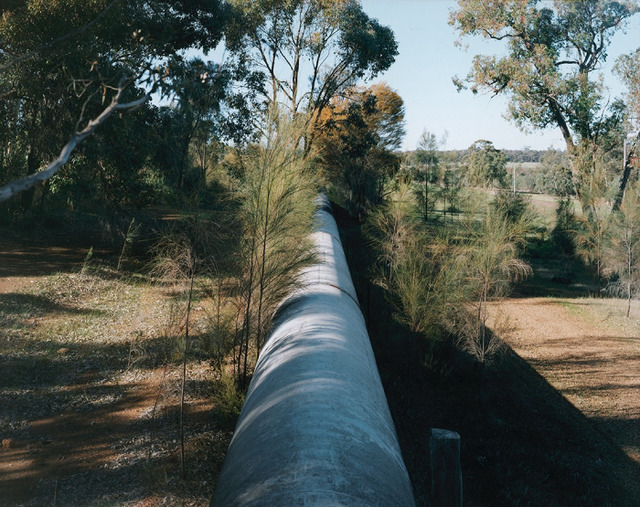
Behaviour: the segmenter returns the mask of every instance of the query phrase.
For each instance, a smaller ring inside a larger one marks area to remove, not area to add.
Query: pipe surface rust
[[[211,502],[211,506],[291,506],[295,505],[392,506],[414,506],[415,502],[409,477],[405,466],[365,325],[328,200],[321,195],[312,237],[319,262],[302,272],[302,287],[284,301],[277,313],[270,335],[261,353]]]

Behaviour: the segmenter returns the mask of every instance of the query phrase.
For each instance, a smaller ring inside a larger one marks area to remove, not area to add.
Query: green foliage
[[[398,149],[404,134],[404,104],[399,95],[385,84],[381,82],[366,89],[353,88],[348,90],[342,98],[333,100],[329,107],[325,109],[318,124],[315,136],[314,161],[321,168],[327,182],[355,216],[360,216],[367,208],[381,201],[383,190],[383,185],[398,167],[399,160],[392,150]]]
[[[71,134],[83,128],[109,105],[120,85],[126,87],[120,102],[142,98],[150,88],[159,89],[164,97],[185,88],[178,78],[184,65],[177,52],[192,47],[211,49],[220,41],[227,18],[227,7],[217,0],[201,2],[135,0],[128,2],[101,0],[90,1],[62,0],[47,2],[28,0],[24,5],[5,12],[0,22],[0,39],[4,48],[0,55],[0,120],[0,184],[32,174],[56,158]],[[143,171],[149,172],[147,157],[153,146],[140,137],[152,126],[151,108],[145,106],[131,118],[110,120],[118,127],[105,126],[97,131],[99,139],[80,154],[86,167],[76,163],[75,170],[86,171],[85,183],[93,179],[94,185],[84,188],[96,199],[131,201],[135,204],[148,203],[149,187],[144,187]],[[78,194],[74,188],[75,178],[67,176],[65,186],[68,192],[59,201],[71,200],[76,207]],[[22,206],[28,209],[33,203],[34,189],[23,193]],[[5,159],[21,161],[5,171]],[[59,184],[54,190],[45,185],[42,195],[62,189]]]
[[[233,431],[235,425],[244,402],[244,392],[238,388],[236,380],[233,376],[223,373],[220,378],[213,381],[213,397],[216,403],[215,408],[215,413],[218,423],[229,431]]]
[[[376,283],[385,288],[397,311],[395,317],[415,332],[420,334],[431,342],[440,340],[445,336],[449,320],[460,305],[461,293],[459,289],[460,273],[456,268],[456,251],[445,231],[426,230],[419,216],[409,183],[400,183],[392,200],[372,210],[367,219],[366,230],[378,255]]]
[[[442,182],[442,187],[440,190],[440,197],[443,202],[443,218],[446,218],[447,213],[455,213],[461,210],[460,198],[462,189],[463,180],[460,169],[448,168],[444,170]]]
[[[435,135],[425,130],[420,139],[417,150],[414,153],[414,157],[417,164],[421,170],[417,173],[418,178],[424,182],[424,191],[421,195],[424,211],[424,221],[428,220],[429,209],[432,209],[435,203],[435,198],[429,196],[429,184],[439,182],[440,158],[438,151],[438,147],[442,143],[437,140]]]
[[[432,343],[450,334],[457,336],[459,344],[482,364],[488,363],[498,350],[500,342],[492,338],[487,330],[488,302],[506,297],[513,282],[529,275],[532,269],[520,259],[532,222],[526,202],[516,197],[499,196],[492,205],[481,209],[469,210],[462,218],[447,225],[427,226],[420,216],[409,184],[401,181],[392,199],[372,211],[368,216],[366,231],[378,255],[376,282],[384,288],[397,311],[395,318]]]
[[[636,183],[633,187],[627,189],[619,210],[613,214],[612,221],[610,225],[610,234],[608,243],[605,248],[604,273],[615,277],[607,286],[607,291],[616,296],[627,299],[626,318],[630,313],[631,300],[640,294],[640,184]]]
[[[466,245],[458,267],[464,278],[464,287],[470,312],[459,314],[456,325],[460,345],[483,365],[489,362],[500,348],[500,343],[491,336],[487,328],[488,310],[488,302],[499,300],[507,296],[510,290],[512,282],[517,281],[531,274],[531,268],[520,257],[526,243],[526,235],[531,227],[524,214],[517,219],[504,213],[498,208],[489,207],[486,214],[479,224],[474,220],[466,221]]]
[[[242,324],[237,344],[236,373],[241,387],[246,388],[252,364],[263,344],[277,305],[297,286],[300,270],[314,260],[309,237],[312,227],[312,218],[315,210],[314,199],[317,190],[315,182],[297,145],[303,125],[292,121],[276,110],[272,110],[265,122],[261,144],[248,151],[243,161],[244,172],[240,198],[239,221],[243,231],[239,254],[239,261],[241,272],[241,292],[240,317]]]
[[[574,240],[577,255],[587,264],[593,267],[597,286],[597,295],[601,296],[602,284],[604,275],[603,270],[603,265],[605,253],[605,246],[609,235],[610,215],[611,210],[608,202],[599,193],[591,193],[585,200],[581,216],[577,217],[578,226],[575,231]]]
[[[568,196],[558,200],[556,208],[556,218],[554,227],[551,233],[551,237],[557,251],[562,255],[568,257],[573,256],[575,252],[575,245],[573,239],[574,234],[577,229],[577,223],[572,199]]]
[[[478,140],[473,143],[468,150],[467,156],[465,161],[466,171],[465,178],[470,185],[486,187],[496,185],[503,188],[506,184],[506,156],[499,150],[494,147],[492,142],[485,140]]]
[[[509,115],[520,128],[532,127],[539,130],[553,125],[559,127],[571,156],[579,142],[600,140],[618,127],[621,121],[619,104],[609,104],[601,81],[593,75],[606,59],[608,46],[614,33],[622,27],[627,19],[639,11],[636,1],[626,2],[592,0],[546,3],[513,1],[488,3],[481,0],[458,0],[458,10],[451,14],[450,20],[462,37],[479,35],[487,39],[507,42],[507,54],[499,57],[480,55],[475,56],[472,68],[466,79],[474,92],[481,90],[494,94],[503,94],[509,97]],[[579,178],[581,168],[572,164],[571,168],[575,184]],[[457,79],[458,87],[464,87],[463,81]]]
[[[259,0],[235,0],[231,3],[238,11],[227,40],[227,45],[238,59],[239,63],[254,62],[261,75],[249,73],[248,85],[260,90],[271,105],[280,101],[286,104],[292,113],[305,112],[310,114],[311,121],[315,121],[322,110],[337,93],[360,78],[371,78],[390,67],[397,54],[397,44],[391,30],[365,14],[359,2],[352,0]]]
[[[533,217],[530,204],[530,199],[523,194],[505,190],[497,192],[492,202],[492,207],[511,224],[522,222],[523,224],[526,222],[532,225]]]
[[[549,149],[542,155],[541,166],[541,178],[535,184],[535,190],[539,192],[559,196],[567,196],[575,193],[570,167],[570,161],[565,152],[561,152],[553,149]]]
[[[623,55],[618,59],[614,68],[614,72],[619,76],[626,86],[628,91],[627,98],[627,104],[629,109],[636,118],[640,118],[640,47],[629,54]]]

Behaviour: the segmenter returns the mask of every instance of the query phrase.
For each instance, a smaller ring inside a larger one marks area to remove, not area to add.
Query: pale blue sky
[[[507,109],[505,99],[474,94],[469,91],[457,92],[451,80],[454,75],[464,77],[470,67],[473,56],[478,53],[496,54],[500,50],[496,42],[471,39],[467,52],[453,46],[457,36],[452,27],[448,25],[448,14],[458,3],[452,0],[360,0],[366,13],[393,29],[399,45],[399,54],[393,66],[375,81],[386,81],[405,101],[407,133],[402,149],[414,149],[424,128],[440,137],[447,131],[449,135],[444,149],[467,149],[476,139],[489,139],[500,149],[520,149],[528,146],[532,149],[565,148],[558,129],[550,129],[543,132],[537,131],[527,135],[519,131],[515,125],[502,118]],[[604,68],[606,83],[612,87],[614,96],[618,96],[624,91],[609,73],[616,57],[640,46],[640,14],[631,19],[625,34],[619,33],[615,36],[609,51],[609,57]]]

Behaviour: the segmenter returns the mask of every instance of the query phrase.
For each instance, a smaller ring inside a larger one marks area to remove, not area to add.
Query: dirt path
[[[640,305],[636,300],[631,319],[623,318],[622,301],[589,299],[566,300],[547,298],[524,298],[507,300],[492,308],[492,324],[507,316],[506,333],[499,333],[515,351],[528,362],[577,408],[590,419],[630,457],[640,464],[640,323],[637,317],[640,313]]]

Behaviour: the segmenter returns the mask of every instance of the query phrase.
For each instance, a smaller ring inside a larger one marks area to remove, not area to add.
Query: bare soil
[[[630,318],[625,318],[625,302],[620,300],[586,298],[574,299],[539,298],[518,298],[504,301],[492,307],[492,323],[503,322],[499,327],[506,328],[500,335],[518,355],[524,359],[572,404],[601,429],[632,459],[640,464],[640,301],[634,301]],[[635,477],[635,483],[640,482],[640,477]]]
[[[177,359],[169,357],[163,332],[168,291],[158,286],[104,279],[101,275],[79,275],[88,248],[6,236],[0,239],[0,497],[0,505],[207,505],[232,432],[214,421],[212,389],[213,369],[204,358],[196,356],[189,362],[185,414],[185,477],[180,474],[180,436],[178,423],[181,367]],[[108,251],[93,250],[99,256],[109,255]]]

